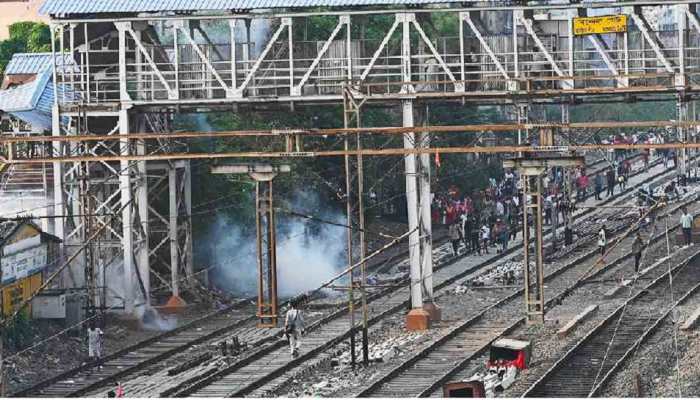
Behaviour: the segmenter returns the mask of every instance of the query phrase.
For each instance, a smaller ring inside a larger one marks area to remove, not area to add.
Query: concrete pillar
[[[53,162],[53,192],[54,202],[53,211],[54,215],[64,215],[63,188],[63,172],[62,163],[58,162]],[[52,111],[52,136],[56,137],[61,136],[60,125],[60,117],[58,104],[54,104]],[[65,237],[64,218],[55,218],[53,222],[53,234],[64,242]],[[52,142],[54,156],[60,156],[62,153],[62,146],[60,142]],[[65,243],[62,242],[61,249],[63,249]]]
[[[148,219],[149,211],[148,185],[147,174],[147,165],[146,161],[140,161],[136,163],[136,169],[138,173],[138,178],[135,184],[136,205],[139,215],[140,226],[138,247],[136,251],[136,256],[139,274],[144,291],[144,302],[147,306],[150,305],[150,260],[149,253],[150,249],[149,240],[149,223]],[[137,154],[142,155],[146,154],[146,144],[142,141],[136,145]]]
[[[123,266],[124,300],[125,312],[129,314],[133,313],[134,309],[134,277],[135,273],[134,266],[133,218],[132,217],[132,198],[130,170],[129,162],[122,160],[120,163],[120,172],[119,176],[122,213],[122,232]],[[128,111],[123,108],[119,112],[119,130],[120,134],[124,135],[129,133],[129,120]],[[128,144],[128,140],[122,138],[120,145],[123,154],[129,154]]]
[[[441,320],[441,314],[440,310],[433,301],[433,263],[432,234],[431,195],[431,173],[430,154],[426,153],[419,154],[418,180],[420,197],[419,208],[419,220],[420,246],[422,281],[422,288],[425,292],[426,300],[423,307],[430,315],[431,321],[437,321]],[[430,148],[430,133],[424,132],[418,135],[421,148]],[[428,116],[427,107],[424,117],[426,123]]]
[[[406,321],[406,327],[410,330],[426,330],[429,326],[429,314],[423,308],[422,277],[420,251],[420,241],[418,205],[417,163],[415,154],[406,154],[405,159],[407,211],[409,232],[409,249],[411,308]],[[403,127],[414,127],[413,101],[409,100],[402,101]],[[404,133],[404,149],[416,149],[415,133]]]

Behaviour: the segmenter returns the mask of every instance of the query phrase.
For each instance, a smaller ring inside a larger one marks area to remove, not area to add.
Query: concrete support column
[[[418,183],[420,196],[419,201],[419,226],[422,281],[422,289],[426,298],[423,308],[430,314],[431,321],[437,321],[441,320],[441,314],[440,310],[433,301],[433,263],[432,234],[431,195],[431,173],[430,154],[426,153],[421,153],[418,158]],[[418,139],[419,147],[424,148],[430,148],[430,134],[426,132],[418,134]],[[428,110],[426,107],[424,118],[424,123],[428,123]]]
[[[136,204],[139,215],[139,219],[140,225],[136,255],[138,271],[144,291],[143,295],[146,306],[150,306],[150,261],[149,253],[150,249],[149,240],[149,223],[148,219],[149,211],[148,185],[147,174],[147,166],[146,161],[140,161],[136,163],[136,169],[138,173],[138,177],[135,183]],[[136,146],[137,154],[142,155],[146,154],[146,147],[145,142],[141,141]]]
[[[53,192],[54,202],[53,211],[54,215],[64,215],[63,186],[63,170],[62,163],[58,162],[53,162]],[[58,103],[53,105],[52,112],[52,136],[57,137],[61,136],[60,119]],[[64,218],[55,218],[53,222],[53,234],[57,237],[62,240],[61,249],[64,248],[65,233]],[[62,155],[62,146],[60,142],[53,142],[53,152],[56,157]]]
[[[123,271],[124,291],[123,295],[124,299],[125,312],[129,314],[133,313],[134,309],[134,277],[135,273],[134,266],[134,255],[132,201],[132,187],[130,165],[128,161],[124,160],[120,162],[120,174],[119,176],[122,212],[122,227]],[[129,118],[128,111],[123,108],[119,112],[119,130],[120,134],[124,135],[129,133]],[[120,140],[121,154],[125,155],[129,154],[129,144],[127,139]]]
[[[426,330],[429,326],[429,315],[423,308],[421,257],[418,204],[417,157],[413,154],[407,154],[404,159],[405,163],[408,227],[410,232],[408,244],[409,248],[411,310],[407,316],[406,327],[410,330]],[[414,120],[413,101],[406,100],[402,102],[403,127],[414,127]],[[416,149],[415,133],[404,133],[404,149]]]

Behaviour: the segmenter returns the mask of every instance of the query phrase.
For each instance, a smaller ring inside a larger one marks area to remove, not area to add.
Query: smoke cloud
[[[317,221],[294,217],[278,212],[276,215],[278,288],[280,297],[288,297],[296,295],[317,287],[323,282],[329,279],[345,267],[345,228]],[[212,264],[217,266],[210,275],[212,283],[237,295],[255,295],[257,291],[257,266],[255,232],[248,232],[220,217],[212,227],[208,236],[212,248],[210,257]],[[302,212],[324,220],[344,224],[345,216],[322,205],[317,195],[303,192],[298,192],[288,207],[297,212]]]

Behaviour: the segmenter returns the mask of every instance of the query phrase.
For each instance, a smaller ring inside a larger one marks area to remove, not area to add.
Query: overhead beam
[[[373,127],[351,128],[311,129],[279,130],[250,130],[203,132],[175,132],[166,134],[146,133],[138,133],[115,135],[94,135],[48,136],[0,137],[0,145],[12,143],[49,142],[81,142],[123,140],[170,139],[205,138],[214,137],[220,138],[235,137],[285,137],[291,135],[320,136],[329,136],[361,133],[375,135],[401,135],[412,132],[419,133],[427,132],[434,133],[460,133],[489,131],[498,132],[509,132],[524,129],[550,128],[557,129],[601,129],[667,127],[700,127],[700,120],[676,121],[657,120],[655,121],[609,121],[587,122],[557,123],[519,123],[419,126],[410,128],[402,127]]]
[[[385,9],[364,9],[357,7],[347,10],[336,11],[324,9],[320,10],[302,10],[295,12],[280,12],[272,11],[268,8],[251,12],[236,13],[236,18],[272,18],[322,16],[359,15],[379,15],[393,13],[409,13],[426,14],[477,11],[520,11],[524,10],[539,11],[574,10],[583,7],[593,9],[606,9],[638,6],[642,7],[649,6],[666,6],[680,4],[696,4],[698,0],[674,0],[670,1],[664,0],[630,0],[628,1],[594,2],[571,2],[564,4],[553,4],[549,3],[526,5],[502,5],[446,8],[426,8],[422,9],[414,8],[401,8],[393,9],[389,12]],[[157,21],[178,19],[187,20],[226,20],[232,18],[230,14],[217,13],[206,15],[206,14],[167,16],[148,15],[111,18],[90,18],[89,21],[100,23],[120,21]],[[86,19],[74,18],[59,19],[63,23],[85,23]],[[483,1],[475,1],[474,3],[483,3]]]
[[[470,146],[462,146],[460,147],[436,147],[428,148],[422,147],[410,149],[402,148],[369,149],[351,150],[328,150],[297,152],[259,152],[251,151],[212,153],[183,153],[111,156],[72,156],[26,159],[15,159],[2,162],[10,164],[39,164],[51,162],[69,163],[74,162],[119,161],[152,161],[175,160],[216,159],[260,159],[265,158],[274,159],[309,158],[353,156],[405,156],[409,154],[490,154],[513,153],[542,153],[552,149],[524,146],[494,146],[490,147]],[[621,144],[599,145],[577,145],[558,147],[554,150],[569,152],[603,150],[684,149],[700,149],[700,143],[665,143],[663,144],[641,144],[631,145]]]

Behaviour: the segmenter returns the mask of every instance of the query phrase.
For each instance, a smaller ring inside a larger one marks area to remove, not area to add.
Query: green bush
[[[0,42],[0,74],[4,73],[6,67],[12,57],[15,53],[30,52],[43,52],[50,51],[51,45],[50,27],[46,24],[37,22],[18,22],[9,26],[9,38]]]
[[[31,321],[27,311],[23,311],[16,316],[4,329],[3,336],[3,341],[5,348],[17,349],[25,347],[29,345],[33,339]]]

